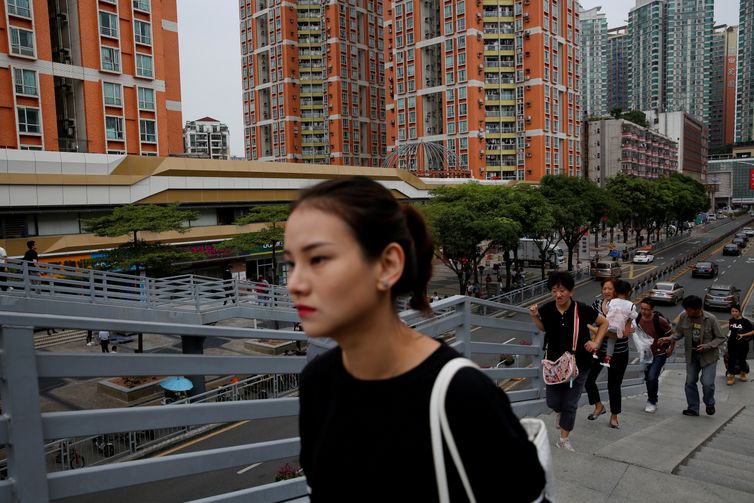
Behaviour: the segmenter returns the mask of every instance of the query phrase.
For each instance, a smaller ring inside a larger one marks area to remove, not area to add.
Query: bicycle
[[[85,467],[85,460],[83,456],[79,452],[79,451],[72,447],[69,447],[69,465],[70,469],[77,469]],[[63,452],[61,448],[61,450],[56,456],[55,461],[62,464],[62,456]]]

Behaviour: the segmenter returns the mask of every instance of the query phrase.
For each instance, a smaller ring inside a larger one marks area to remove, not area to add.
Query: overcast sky
[[[240,63],[240,36],[237,0],[178,0],[178,13],[183,121],[194,120],[208,115],[229,125],[232,155],[243,157],[242,93]],[[628,12],[635,4],[635,0],[580,0],[585,10],[602,4],[610,28],[626,24]],[[734,25],[738,23],[739,0],[715,0],[715,23]]]

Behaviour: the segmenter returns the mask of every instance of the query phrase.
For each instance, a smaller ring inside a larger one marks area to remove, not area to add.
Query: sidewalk
[[[656,414],[645,414],[646,394],[624,397],[619,417],[621,430],[608,428],[609,413],[592,422],[586,419],[594,407],[587,404],[579,408],[571,440],[577,453],[552,448],[555,481],[554,502],[690,502],[754,502],[754,487],[749,470],[754,458],[754,382],[737,382],[732,386],[725,385],[723,364],[721,360],[717,366],[716,393],[716,415],[706,416],[703,403],[700,417],[686,417],[680,412],[687,407],[684,392],[685,370],[666,370],[660,380],[660,399]],[[553,445],[559,434],[554,425],[554,414],[540,416],[547,424],[550,441]],[[602,391],[604,403],[608,402],[606,392]]]

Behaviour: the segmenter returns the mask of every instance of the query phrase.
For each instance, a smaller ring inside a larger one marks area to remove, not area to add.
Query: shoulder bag
[[[552,361],[545,358],[541,360],[544,382],[548,385],[560,384],[569,381],[571,386],[579,374],[575,356],[579,330],[578,303],[574,301],[573,342],[571,352],[565,351],[557,360]],[[545,356],[547,354],[545,349]]]
[[[469,503],[477,503],[451,430],[445,409],[445,397],[451,381],[457,371],[465,367],[479,368],[476,364],[465,358],[459,357],[451,360],[446,363],[435,380],[430,399],[430,426],[432,451],[438,491],[438,502],[443,503],[450,503],[450,499],[443,447],[443,437],[447,446],[466,493]],[[546,502],[549,495],[549,486],[552,479],[552,462],[550,448],[545,424],[541,419],[531,418],[523,418],[521,423],[527,433],[529,440],[536,446],[539,461],[545,473],[546,484],[542,494],[532,503]]]

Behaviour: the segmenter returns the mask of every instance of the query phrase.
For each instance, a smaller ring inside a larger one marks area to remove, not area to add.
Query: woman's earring
[[[386,290],[390,288],[390,284],[389,281],[385,280],[382,280],[381,283],[382,288]]]

